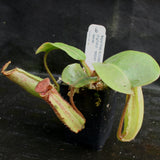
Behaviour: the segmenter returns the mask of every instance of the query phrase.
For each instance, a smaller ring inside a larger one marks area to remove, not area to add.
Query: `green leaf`
[[[130,51],[127,51],[121,52],[109,58],[102,64],[97,63],[93,64],[95,70],[101,79],[111,88],[115,90],[123,93],[130,94],[132,93],[132,88],[139,86],[147,85],[148,84],[154,81],[159,78],[160,72],[160,68],[158,64],[151,56],[147,54],[142,52],[129,50]]]
[[[130,94],[132,93],[131,84],[127,77],[117,66],[112,64],[108,64],[94,63],[93,65],[97,73],[104,83],[105,83],[111,88],[114,90],[118,91],[123,93]]]
[[[117,54],[109,58],[105,61],[103,62],[106,64],[112,64],[116,65],[119,69],[123,71],[123,72],[128,78],[131,83],[131,86],[134,87],[146,85],[151,83],[157,79],[159,79],[158,78],[160,74],[160,68],[157,62],[149,55],[143,52],[128,50],[129,51],[124,51]]]
[[[85,73],[80,65],[81,64],[75,63],[70,65],[69,65],[63,70],[62,75],[62,79],[65,83],[74,87],[79,88],[89,84],[92,82],[92,83],[97,81],[97,77],[88,77],[86,73]]]
[[[84,52],[77,48],[60,42],[50,43],[52,42],[47,42],[45,43],[44,43],[37,49],[36,54],[40,53],[41,52],[50,52],[50,51],[59,49],[64,51],[65,52],[71,57],[76,60],[85,60],[86,58],[85,54],[84,53]]]
[[[130,141],[134,139],[138,133],[142,125],[144,113],[144,101],[143,97],[142,88],[140,87],[136,87],[134,88],[133,89],[133,95],[127,95],[125,108],[124,109],[120,122],[119,127],[117,133],[117,138],[121,141],[126,142]],[[123,126],[123,122],[124,124],[124,128]],[[123,132],[122,129],[122,127],[123,129]],[[120,132],[122,131],[122,133]]]

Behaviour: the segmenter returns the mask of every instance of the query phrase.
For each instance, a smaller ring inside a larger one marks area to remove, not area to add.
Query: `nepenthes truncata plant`
[[[83,52],[75,47],[59,42],[53,43],[49,42],[44,43],[37,49],[36,54],[44,52],[44,65],[52,80],[54,84],[52,84],[48,78],[42,79],[27,72],[21,69],[17,68],[7,71],[6,70],[8,63],[3,67],[1,72],[10,79],[21,86],[30,93],[43,99],[50,105],[56,114],[59,119],[72,131],[76,133],[80,131],[85,128],[85,124],[86,120],[82,113],[77,109],[74,103],[74,93],[78,92],[79,88],[87,88],[93,90],[104,90],[108,87],[115,91],[126,95],[126,100],[124,109],[120,120],[118,129],[117,134],[117,138],[121,141],[125,142],[133,140],[138,133],[142,125],[144,112],[144,101],[142,89],[142,86],[147,85],[153,82],[159,78],[160,72],[160,68],[157,62],[149,55],[147,53],[131,50],[124,51],[114,55],[109,58],[102,63],[93,63],[94,71],[89,68],[85,61],[86,58],[84,52]],[[68,94],[70,98],[70,103],[63,99],[60,94],[60,89],[59,85],[47,66],[47,57],[50,52],[59,49],[63,51],[75,60],[78,60],[80,63],[71,64],[65,67],[63,71],[61,76],[62,82],[69,86],[70,90]]]

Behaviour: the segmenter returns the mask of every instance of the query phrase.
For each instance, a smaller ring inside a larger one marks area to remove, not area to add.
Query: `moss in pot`
[[[95,148],[101,148],[104,144],[110,132],[113,121],[113,117],[111,113],[114,113],[116,105],[112,105],[116,96],[116,92],[126,94],[126,102],[119,125],[117,133],[117,137],[120,141],[127,142],[133,140],[140,130],[143,121],[144,107],[144,103],[142,90],[142,86],[149,84],[159,78],[160,70],[158,63],[149,55],[142,52],[130,50],[121,52],[109,58],[102,63],[93,63],[94,71],[90,70],[90,69],[85,62],[85,54],[80,50],[72,46],[60,42],[52,43],[48,42],[43,44],[37,49],[36,53],[45,52],[44,59],[44,64],[46,69],[54,83],[54,85],[50,83],[49,78],[42,80],[38,79],[31,87],[33,91],[32,94],[36,94],[39,93],[39,96],[49,103],[60,120],[73,132],[73,138],[72,139],[69,132],[68,134],[70,139],[78,143],[83,141],[88,145]],[[46,61],[49,51],[60,49],[64,51],[75,60],[79,60],[81,64],[77,63],[68,65],[62,72],[62,82],[69,86],[69,92],[61,87],[59,85],[49,70]],[[60,92],[64,96],[65,91],[69,96],[70,104],[60,96]],[[2,68],[2,73],[8,76],[14,73],[6,70],[5,72],[6,66]],[[106,127],[106,123],[109,129],[103,129],[100,127],[95,131],[95,122],[98,126],[98,123],[101,122],[100,126]],[[87,112],[94,112],[89,114],[95,115],[99,114],[97,120],[87,116]],[[18,78],[22,80],[23,88],[27,89],[22,77],[18,74]],[[100,119],[104,114],[108,117],[108,121]],[[100,140],[96,144],[92,142],[96,138]],[[84,112],[83,108],[91,108],[91,110]],[[100,134],[102,130],[106,130],[105,134]],[[108,112],[107,105],[110,110],[112,112]],[[10,79],[14,81],[13,75]],[[29,78],[34,79],[30,74]],[[94,127],[93,130],[89,127]],[[92,95],[90,100],[90,93]],[[85,103],[82,103],[84,99]],[[99,136],[99,138],[93,136]]]

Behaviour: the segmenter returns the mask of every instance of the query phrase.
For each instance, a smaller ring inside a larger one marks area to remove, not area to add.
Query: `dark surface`
[[[63,126],[57,119],[52,111],[47,104],[40,99],[31,96],[27,93],[4,77],[0,76],[0,123],[0,160],[69,160],[75,160],[73,159],[82,160],[104,160],[108,159],[129,160],[159,160],[160,154],[160,107],[160,96],[159,98],[160,88],[154,85],[145,87],[144,89],[145,107],[145,112],[143,125],[141,130],[136,139],[129,143],[123,143],[119,142],[116,138],[116,132],[118,123],[122,109],[124,105],[124,97],[123,95],[118,98],[116,115],[112,131],[110,137],[106,143],[102,151],[96,151],[83,147],[70,144],[65,141],[63,130]]]
[[[10,67],[18,66],[28,71],[40,73],[44,72],[42,55],[37,56],[33,53],[41,43],[48,41],[54,42],[59,41],[78,47],[84,51],[87,28],[92,23],[104,25],[107,30],[107,37],[105,53],[105,59],[110,56],[118,52],[129,49],[137,50],[146,52],[150,54],[160,63],[160,58],[159,54],[160,46],[160,0],[68,0],[4,0],[0,0],[0,69],[7,61],[11,60],[13,65]],[[82,160],[126,160],[160,160],[160,113],[160,80],[156,81],[156,85],[148,86],[144,88],[145,110],[144,122],[141,130],[135,140],[129,143],[122,143],[116,140],[116,132],[118,123],[124,103],[124,96],[119,97],[116,115],[112,132],[102,151],[98,152],[87,148],[70,144],[65,141],[63,130],[63,126],[46,103],[39,99],[32,97],[14,84],[10,82],[0,75],[0,154],[0,160],[75,160],[73,159]],[[54,73],[61,73],[63,68],[68,64],[72,63],[73,60],[61,52],[55,56],[49,55],[48,63]]]
[[[105,59],[110,56],[121,51],[129,49],[137,50],[146,52],[153,56],[160,64],[160,58],[159,53],[160,47],[159,43],[160,39],[160,1],[158,0],[104,0],[50,0],[8,0],[0,0],[0,39],[1,37],[0,46],[0,67],[9,60],[12,60],[13,64],[31,71],[36,71],[40,72],[44,71],[42,63],[42,55],[36,56],[34,54],[35,50],[44,42],[48,41],[55,42],[60,41],[78,47],[84,51],[87,31],[90,24],[100,24],[106,27],[107,36],[105,54]],[[61,73],[63,68],[69,63],[73,63],[73,60],[64,54],[60,53],[55,56],[51,55],[49,59],[49,63],[54,73]]]

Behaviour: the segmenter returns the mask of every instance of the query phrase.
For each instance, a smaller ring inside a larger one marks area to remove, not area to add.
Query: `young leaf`
[[[118,67],[128,78],[130,82],[132,87],[134,87],[146,85],[154,81],[159,78],[160,72],[160,68],[157,62],[149,55],[143,52],[128,50],[129,51],[124,51],[117,54],[109,58],[105,61],[104,60],[104,64],[112,64]]]
[[[114,90],[124,93],[128,94],[132,94],[131,84],[128,78],[121,69],[116,66],[117,65],[112,64],[108,64],[94,63],[93,65],[95,70],[104,83],[105,83],[111,88]]]
[[[144,101],[143,97],[142,88],[140,87],[135,87],[137,88],[133,88],[133,95],[127,95],[126,102],[126,104],[120,121],[119,126],[117,133],[117,138],[121,141],[125,142],[133,140],[138,133],[142,125],[144,112]],[[123,130],[122,132],[122,128],[123,126]],[[124,122],[124,127],[123,125]]]
[[[86,85],[97,81],[97,77],[87,77],[89,76],[85,73],[80,65],[81,64],[75,63],[70,65],[69,65],[63,70],[62,74],[62,78],[63,82],[65,82],[67,84],[72,86],[73,87],[78,88],[82,87]]]
[[[85,60],[86,58],[85,54],[84,53],[84,52],[77,48],[60,42],[50,43],[52,42],[45,42],[47,43],[43,43],[36,51],[36,55],[37,54],[41,52],[50,52],[50,51],[59,49],[64,51],[71,57],[76,60]]]

